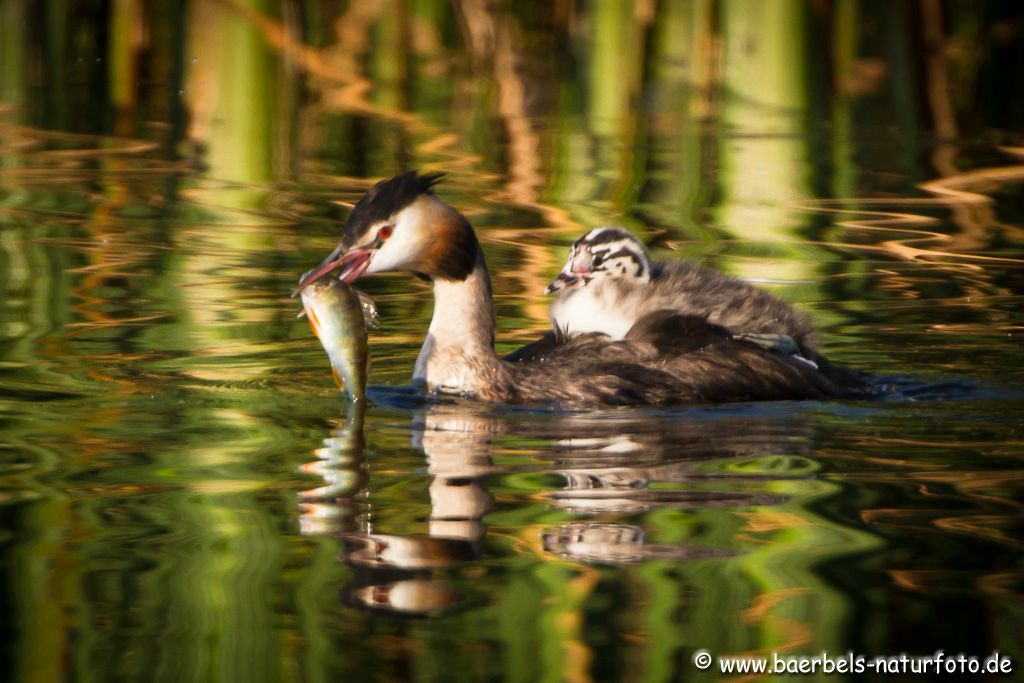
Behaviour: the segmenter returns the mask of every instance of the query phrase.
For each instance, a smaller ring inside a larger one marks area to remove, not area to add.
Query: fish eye
[[[380,239],[385,240],[389,238],[393,234],[394,226],[390,225],[386,225],[381,227],[377,234]]]

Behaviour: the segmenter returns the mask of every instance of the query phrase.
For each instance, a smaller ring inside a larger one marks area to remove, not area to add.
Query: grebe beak
[[[582,280],[576,275],[569,273],[563,271],[547,286],[544,293],[549,294],[562,289],[571,288],[580,284]]]
[[[345,252],[340,244],[320,265],[303,276],[295,290],[291,294],[292,298],[298,295],[304,288],[323,277],[337,268],[342,267],[342,271],[338,274],[337,278],[346,284],[354,282],[362,275],[368,266],[373,252],[372,248],[366,247],[353,248]]]

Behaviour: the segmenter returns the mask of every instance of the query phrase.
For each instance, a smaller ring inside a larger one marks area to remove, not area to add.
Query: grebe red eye
[[[385,240],[389,238],[393,233],[394,227],[390,225],[385,225],[379,230],[378,235],[379,239]]]

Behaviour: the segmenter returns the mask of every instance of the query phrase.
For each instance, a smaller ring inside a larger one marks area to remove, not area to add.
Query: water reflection
[[[365,439],[364,435],[365,401],[357,404],[349,404],[346,422],[323,441],[323,446],[314,452],[317,458],[301,467],[303,473],[322,478],[324,484],[298,493],[301,506],[299,518],[301,532],[305,534],[337,534],[355,529],[361,506],[365,510],[367,504],[357,501],[368,480],[367,466],[364,460]]]
[[[301,532],[343,539],[346,549],[339,559],[355,571],[344,591],[346,601],[354,605],[406,615],[430,614],[459,605],[462,596],[451,586],[451,571],[486,558],[487,525],[483,518],[495,509],[487,481],[535,473],[561,480],[538,489],[532,496],[551,508],[573,514],[576,520],[533,531],[538,537],[524,540],[537,545],[548,558],[599,565],[653,561],[679,562],[731,557],[736,552],[698,542],[661,542],[649,539],[644,523],[628,523],[665,510],[732,511],[785,507],[791,496],[782,482],[814,481],[818,468],[811,456],[816,446],[805,420],[728,411],[723,414],[697,410],[666,414],[639,410],[596,413],[532,414],[528,411],[506,411],[463,402],[429,404],[412,412],[407,430],[413,448],[424,456],[429,511],[421,521],[396,527],[377,517],[372,465],[368,462],[363,410],[350,407],[348,417],[315,452],[317,459],[301,467],[303,472],[320,478],[318,485],[299,493]],[[494,464],[503,437],[512,436],[545,444],[534,466]],[[752,477],[770,477],[779,493],[751,484]]]
[[[375,524],[373,495],[368,483],[364,458],[364,423],[365,403],[349,404],[347,422],[324,441],[324,447],[315,451],[319,459],[303,467],[304,472],[322,477],[325,484],[298,494],[303,503],[299,526],[303,534],[329,534],[345,541],[346,550],[340,559],[355,568],[355,579],[346,589],[347,600],[357,605],[406,614],[433,613],[456,602],[458,595],[433,575],[433,571],[478,558],[486,531],[482,518],[491,508],[492,499],[479,478],[494,471],[487,445],[487,424],[474,420],[473,416],[435,406],[413,417],[412,444],[426,455],[427,471],[430,476],[430,511],[425,534],[389,533]]]

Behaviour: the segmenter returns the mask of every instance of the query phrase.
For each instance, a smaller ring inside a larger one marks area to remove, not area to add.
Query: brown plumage
[[[577,406],[664,405],[704,402],[830,398],[865,395],[871,388],[854,374],[830,376],[805,362],[732,337],[729,330],[698,315],[682,315],[674,311],[656,310],[643,315],[621,341],[599,334],[582,334],[557,344],[550,338],[509,359],[499,359],[493,349],[495,324],[490,281],[484,258],[471,226],[461,214],[436,197],[431,188],[438,178],[406,174],[376,184],[356,207],[339,246],[299,288],[327,272],[342,266],[341,279],[349,283],[365,273],[404,271],[424,275],[434,282],[434,314],[415,368],[414,380],[431,392],[463,395],[494,403],[553,403]]]

